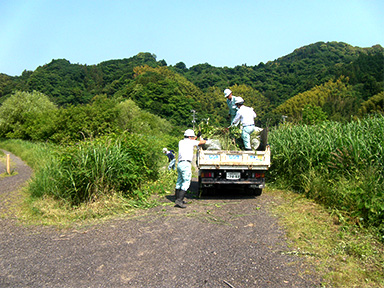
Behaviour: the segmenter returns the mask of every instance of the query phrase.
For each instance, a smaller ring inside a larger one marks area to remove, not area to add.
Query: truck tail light
[[[252,178],[264,178],[265,176],[265,174],[263,173],[252,173]]]
[[[213,178],[214,177],[214,173],[212,172],[202,172],[201,175],[202,178]]]

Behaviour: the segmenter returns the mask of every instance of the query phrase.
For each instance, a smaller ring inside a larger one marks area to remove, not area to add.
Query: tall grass
[[[135,198],[134,192],[139,186],[147,181],[157,179],[159,171],[160,159],[162,159],[160,144],[154,138],[133,134],[125,133],[121,135],[111,135],[90,141],[86,141],[58,149],[52,161],[37,171],[35,177],[28,187],[32,197],[41,197],[45,195],[64,200],[75,206],[85,202],[91,202],[103,195],[119,192],[128,197]]]
[[[52,161],[53,154],[52,153],[56,146],[52,144],[46,143],[34,143],[22,140],[14,139],[0,139],[0,146],[1,148],[10,152],[18,156],[26,162],[31,168],[36,169],[43,166]]]
[[[176,172],[163,169],[166,164],[166,158],[161,152],[161,147],[165,145],[159,145],[158,141],[164,143],[164,139],[158,140],[159,136],[140,136],[128,133],[119,136],[113,135],[92,141],[88,141],[66,146],[51,145],[46,143],[36,143],[20,140],[0,140],[0,148],[7,150],[19,156],[29,164],[36,171],[25,192],[26,199],[23,205],[25,209],[19,211],[19,217],[31,223],[41,223],[52,225],[67,226],[74,222],[108,217],[113,215],[130,213],[134,207],[146,208],[158,205],[156,197],[150,197],[154,194],[164,194],[173,193]]]
[[[285,185],[312,198],[326,205],[349,213],[356,218],[358,222],[370,226],[378,227],[384,236],[384,131],[384,116],[377,115],[369,118],[349,123],[327,122],[312,126],[297,126],[285,125],[271,131],[269,139],[273,156],[270,174],[271,181]]]

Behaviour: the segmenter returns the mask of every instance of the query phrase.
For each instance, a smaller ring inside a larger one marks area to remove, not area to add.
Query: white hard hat
[[[162,150],[164,154],[165,153],[168,151],[167,148],[163,148]]]
[[[227,98],[232,92],[230,89],[225,89],[224,92],[225,97]]]
[[[189,137],[195,137],[195,134],[193,130],[191,129],[187,129],[184,134],[184,136]]]
[[[244,103],[244,99],[241,97],[236,97],[235,102],[235,104],[243,104]]]

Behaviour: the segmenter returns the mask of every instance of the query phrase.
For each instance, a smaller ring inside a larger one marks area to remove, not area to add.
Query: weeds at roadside
[[[160,196],[173,193],[174,181],[176,175],[175,172],[164,171],[162,177],[158,180],[153,182],[149,182],[143,185],[138,189],[134,191],[134,194],[139,195],[136,199],[129,199],[118,193],[113,193],[101,196],[90,203],[83,203],[77,206],[74,206],[63,200],[59,201],[50,196],[46,196],[38,198],[32,198],[24,191],[24,198],[26,199],[17,212],[17,218],[26,224],[33,225],[50,225],[62,228],[67,228],[73,226],[92,224],[113,218],[120,217],[124,217],[124,215],[132,215],[138,209],[146,209],[160,205],[157,195]]]
[[[6,170],[5,172],[0,174],[0,179],[5,177],[9,177],[14,176],[18,174],[18,172],[13,169],[12,168],[9,174],[8,173]],[[4,152],[0,150],[0,162],[4,163],[4,168],[6,165],[6,158]],[[14,165],[13,161],[11,159],[10,164],[11,169]]]
[[[2,178],[16,176],[14,175],[18,175],[18,172],[13,170],[12,170],[10,174],[7,173],[7,172],[0,174],[0,179]]]
[[[322,277],[324,287],[384,287],[384,246],[370,231],[357,227],[355,223],[349,223],[346,218],[340,219],[337,213],[332,213],[321,206],[299,194],[269,189],[267,193],[271,193],[276,199],[276,203],[271,203],[273,212],[279,217],[281,224],[285,227],[292,251],[283,252],[298,255],[305,257],[314,265]]]

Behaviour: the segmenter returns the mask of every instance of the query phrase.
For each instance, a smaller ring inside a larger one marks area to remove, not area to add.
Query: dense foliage
[[[133,100],[127,100],[119,102],[113,99],[109,99],[104,95],[98,95],[94,97],[90,103],[81,105],[72,105],[57,108],[53,103],[49,101],[47,96],[39,92],[27,93],[29,92],[16,92],[0,106],[0,137],[37,141],[48,141],[54,143],[69,143],[86,139],[92,139],[115,132],[119,133],[126,131],[141,134],[148,134],[155,135],[160,138],[168,138],[167,145],[175,146],[172,134],[178,133],[167,120],[139,108]]]
[[[384,85],[384,64],[383,48],[379,45],[368,48],[359,48],[340,42],[318,42],[298,49],[281,58],[254,66],[241,65],[233,68],[225,67],[215,67],[208,64],[200,64],[187,68],[182,61],[173,66],[168,66],[164,60],[157,61],[155,54],[141,53],[131,58],[106,61],[96,65],[73,64],[64,59],[58,59],[39,67],[34,71],[24,71],[21,76],[11,77],[0,73],[0,104],[17,90],[29,92],[38,91],[47,95],[52,102],[63,107],[70,105],[90,104],[95,95],[105,95],[110,99],[115,98],[119,101],[126,98],[134,100],[139,107],[181,126],[189,125],[192,121],[192,110],[196,111],[197,121],[209,118],[211,122],[222,125],[227,123],[225,101],[222,91],[226,88],[232,88],[235,95],[242,96],[257,112],[260,125],[274,125],[281,121],[280,111],[275,109],[296,95],[302,95],[307,91],[312,91],[310,97],[316,97],[316,88],[336,82],[341,78],[349,92],[348,106],[342,109],[343,114],[333,108],[342,102],[333,105],[328,103],[321,107],[330,120],[347,121],[354,115],[358,115],[361,103],[382,92]],[[286,121],[299,121],[302,117],[299,111],[295,111],[296,117]],[[337,97],[337,101],[345,99]],[[366,110],[361,109],[361,114]]]
[[[23,139],[28,137],[29,122],[37,118],[44,118],[46,122],[51,120],[47,117],[46,117],[49,113],[57,110],[57,107],[51,102],[47,96],[39,92],[34,91],[31,93],[18,91],[4,101],[4,102],[0,107],[0,137],[16,138]]]
[[[324,84],[315,87],[308,91],[299,94],[291,98],[279,106],[273,111],[275,114],[286,115],[291,122],[299,122],[302,120],[303,110],[306,106],[311,105],[315,107],[319,107],[326,114],[328,119],[331,120],[341,121],[345,120],[349,121],[352,115],[351,112],[357,112],[357,108],[360,107],[358,100],[355,96],[351,86],[348,83],[348,79],[342,77],[335,82],[331,80]]]
[[[361,120],[343,124],[338,122],[326,122],[316,125],[308,126],[304,125],[296,126],[286,124],[272,131],[269,136],[273,158],[270,174],[271,180],[281,183],[305,194],[328,206],[353,215],[360,224],[379,228],[384,238],[384,148],[383,144],[384,134],[384,117],[379,115]]]
[[[384,50],[379,44],[370,48],[361,48],[338,42],[318,42],[298,49],[281,58],[254,66],[215,67],[205,63],[188,68],[182,61],[171,67],[163,60],[157,61],[155,54],[141,53],[128,59],[110,60],[94,65],[74,64],[65,59],[57,59],[32,71],[25,71],[16,78],[0,73],[0,137],[58,144],[55,156],[38,168],[29,192],[35,197],[51,196],[74,205],[97,200],[100,195],[116,192],[134,199],[138,187],[158,178],[160,162],[166,158],[160,154],[162,146],[177,150],[177,143],[184,130],[192,126],[203,131],[205,137],[222,136],[229,147],[238,147],[239,129],[225,129],[229,126],[228,109],[222,90],[229,87],[235,96],[243,97],[247,106],[252,106],[257,114],[256,123],[259,127],[276,126],[270,136],[273,159],[270,176],[272,181],[282,182],[316,200],[341,211],[350,211],[359,224],[378,227],[384,236],[383,216],[384,210],[383,139],[384,83]],[[370,114],[379,114],[370,118],[363,118]]]
[[[110,134],[109,136],[87,141],[83,141],[78,144],[57,148],[56,156],[46,165],[38,170],[33,180],[28,187],[32,197],[41,197],[45,195],[66,201],[72,205],[78,205],[85,202],[93,202],[99,197],[106,194],[120,193],[132,199],[138,195],[131,195],[136,188],[150,180],[156,180],[158,176],[160,165],[161,144],[153,137],[127,133],[118,135]]]
[[[361,116],[369,114],[374,113],[384,114],[384,91],[373,96],[366,101],[362,103],[361,107],[359,110],[359,115]]]

